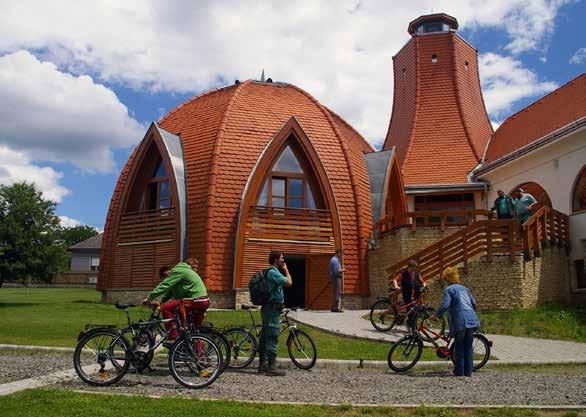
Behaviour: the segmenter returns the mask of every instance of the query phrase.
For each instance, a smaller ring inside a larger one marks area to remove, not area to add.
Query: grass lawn
[[[56,288],[42,289],[12,289],[2,288],[0,292],[0,315],[3,319],[0,323],[0,343],[66,347],[75,347],[77,335],[86,323],[109,324],[124,325],[125,321],[124,313],[111,305],[100,302],[100,295],[97,291],[86,289],[60,289]],[[317,346],[318,358],[343,359],[385,360],[390,347],[389,343],[383,343],[359,340],[336,336],[305,326],[299,326],[310,334]],[[212,322],[216,327],[222,327],[249,324],[248,313],[243,311],[209,311],[206,316],[206,321]],[[147,318],[151,310],[141,308],[131,309],[135,318],[142,317]],[[436,360],[435,352],[425,349],[422,360]],[[284,336],[280,342],[280,356],[287,356]],[[256,312],[256,318],[260,323],[260,314]]]
[[[585,415],[574,411],[543,411],[515,409],[510,408],[465,410],[429,407],[423,406],[412,409],[402,409],[387,407],[354,407],[350,405],[331,406],[309,405],[284,405],[253,403],[243,403],[228,401],[207,401],[203,400],[170,398],[155,399],[137,396],[120,396],[85,394],[53,389],[43,389],[41,390],[30,390],[0,398],[0,411],[3,417],[17,416],[22,417],[81,416],[96,417],[120,416],[126,410],[140,410],[140,415],[147,417],[159,417],[163,415],[203,415],[209,417],[231,416],[246,417],[311,417],[315,416],[344,417],[370,416],[375,417],[401,417],[405,416],[430,417],[458,417],[462,416],[481,417],[569,417]]]
[[[483,330],[488,333],[551,339],[568,340],[582,342],[586,342],[586,306],[567,306],[556,304],[545,304],[534,308],[522,310],[493,311],[481,312],[480,317]]]

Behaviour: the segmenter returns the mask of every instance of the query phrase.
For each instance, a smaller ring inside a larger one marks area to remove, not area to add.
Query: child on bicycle
[[[193,324],[197,327],[201,326],[206,312],[209,306],[209,300],[206,287],[202,279],[197,273],[198,261],[194,258],[190,258],[185,262],[181,262],[171,269],[170,273],[160,282],[142,302],[144,304],[149,304],[158,297],[162,295],[160,309],[162,316],[166,319],[173,318],[176,310],[183,299],[186,310],[192,312]],[[173,330],[167,342],[169,345],[178,335],[177,327],[169,327],[176,323],[165,323],[167,330]],[[160,271],[160,275],[164,275],[164,271]]]

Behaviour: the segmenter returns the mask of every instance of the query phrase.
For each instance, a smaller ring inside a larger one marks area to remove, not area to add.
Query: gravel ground
[[[166,366],[166,357],[156,358],[155,372],[140,374],[129,373],[115,386],[104,388],[89,387],[76,379],[62,383],[57,386],[71,389],[104,392],[240,400],[328,403],[381,404],[471,404],[539,405],[586,405],[586,375],[546,375],[533,371],[486,369],[470,378],[453,378],[449,371],[423,371],[401,375],[389,371],[371,370],[342,370],[318,369],[310,371],[288,370],[285,377],[270,377],[256,374],[253,369],[236,372],[227,372],[209,387],[202,390],[191,390],[181,387],[170,375]],[[72,368],[71,355],[35,352],[0,351],[0,384]]]
[[[403,375],[378,370],[346,371],[320,369],[311,371],[292,370],[284,377],[269,377],[256,374],[252,369],[238,372],[227,372],[205,390],[186,390],[175,382],[164,367],[156,367],[153,373],[140,375],[129,374],[114,387],[100,388],[90,387],[76,380],[59,385],[71,389],[105,392],[130,393],[149,395],[175,395],[202,398],[214,398],[234,400],[309,402],[315,403],[392,404],[482,404],[525,405],[586,405],[586,376],[542,375],[528,372],[486,371],[478,373],[470,379],[452,377],[450,371],[414,373]]]
[[[73,366],[71,353],[56,353],[32,351],[23,351],[8,350],[4,351],[0,351],[0,384],[44,375],[62,370],[71,369]]]

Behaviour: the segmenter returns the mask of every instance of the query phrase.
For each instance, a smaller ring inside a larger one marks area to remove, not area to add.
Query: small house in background
[[[100,258],[103,233],[99,234],[74,245],[67,249],[71,254],[70,271],[60,275],[56,279],[55,283],[65,285],[95,285],[97,282],[97,278],[100,265]]]

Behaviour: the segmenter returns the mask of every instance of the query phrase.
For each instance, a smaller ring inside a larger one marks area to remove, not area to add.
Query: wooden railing
[[[439,227],[442,231],[448,226],[467,226],[477,221],[487,219],[491,217],[491,211],[482,209],[468,209],[464,210],[421,211],[407,212],[402,216],[392,216],[384,217],[375,224],[375,229],[381,234],[400,227],[410,227],[415,230],[419,227]]]
[[[334,236],[330,210],[285,208],[256,206],[252,206],[249,212],[246,230],[246,238],[249,240],[264,240],[309,242],[327,244],[333,243]]]
[[[567,248],[569,245],[569,216],[553,209],[547,206],[542,206],[523,224],[522,229],[523,250],[527,256],[541,256],[542,243],[548,243]]]
[[[123,245],[152,242],[157,242],[173,240],[175,238],[176,228],[175,208],[169,208],[167,209],[153,210],[140,212],[126,213],[121,216],[118,235],[118,241],[119,245]]]
[[[440,274],[444,268],[461,264],[467,269],[469,261],[473,258],[484,255],[490,257],[497,254],[507,254],[513,259],[520,250],[518,235],[518,221],[513,220],[480,220],[420,251],[398,262],[387,269],[389,281],[393,279],[401,269],[405,268],[412,259],[418,263],[418,269],[424,279],[430,279]]]

